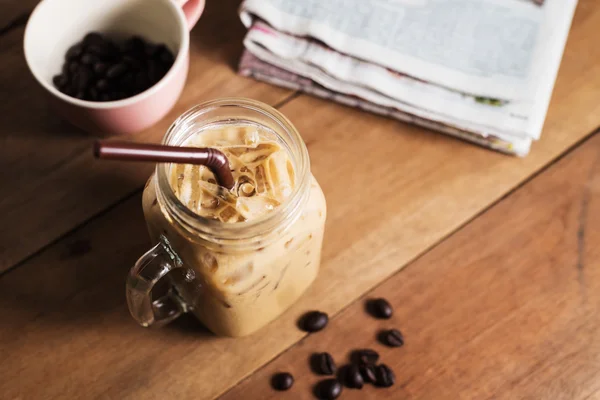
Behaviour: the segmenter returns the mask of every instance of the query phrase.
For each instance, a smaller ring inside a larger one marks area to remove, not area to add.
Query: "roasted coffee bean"
[[[108,68],[106,75],[109,79],[114,79],[119,77],[129,70],[127,65],[123,63],[119,63]]]
[[[95,64],[94,63],[93,70],[94,72],[97,77],[104,77],[107,71],[108,67],[107,63],[99,62]]]
[[[401,347],[404,343],[404,339],[402,334],[399,330],[395,329],[384,331],[381,334],[381,341],[385,344],[391,347]]]
[[[118,80],[119,84],[119,87],[123,88],[125,90],[133,89],[135,81],[135,76],[133,72],[127,72]]]
[[[385,364],[382,364],[376,367],[376,385],[382,387],[388,387],[392,386],[395,382],[395,376],[392,370]]]
[[[68,72],[71,74],[75,73],[79,68],[80,66],[81,65],[74,61],[73,61],[68,64]]]
[[[79,92],[85,91],[90,83],[92,78],[92,72],[89,68],[81,66],[78,71],[76,75],[73,76],[73,80]]]
[[[66,53],[66,59],[69,60],[75,60],[79,58],[82,55],[83,51],[83,46],[80,44],[76,44],[72,46],[71,46]]]
[[[376,381],[376,368],[374,365],[370,364],[361,363],[359,366],[359,370],[364,382],[371,383],[375,383]]]
[[[73,95],[79,91],[78,85],[79,79],[79,70],[77,70],[69,76],[69,83],[68,87],[72,89],[74,93]]]
[[[290,373],[284,372],[282,373],[278,373],[273,376],[271,382],[273,388],[280,391],[284,391],[290,389],[295,381],[293,377]]]
[[[129,52],[144,53],[145,51],[145,42],[141,37],[137,36],[133,36],[125,42],[124,49],[125,51]]]
[[[136,70],[142,67],[142,62],[137,58],[135,58],[129,55],[125,55],[123,58],[123,62],[127,64],[131,70],[132,69]]]
[[[121,53],[120,49],[116,44],[111,41],[107,41],[106,48],[108,53],[105,57],[106,61],[116,61],[121,57]]]
[[[110,39],[97,32],[92,32],[70,48],[65,56],[66,60],[62,68],[62,73],[53,78],[53,83],[62,92],[75,97],[85,95],[86,99],[97,101],[109,101],[131,97],[146,90],[161,79],[172,65],[174,56],[166,46],[149,43],[139,36],[134,36],[127,40],[121,48]]]
[[[393,313],[393,309],[391,305],[390,305],[388,301],[382,298],[377,298],[379,299],[375,299],[368,301],[367,308],[371,315],[377,318],[384,319],[390,319]]]
[[[61,74],[67,77],[68,77],[70,73],[69,68],[69,63],[67,62],[65,62],[62,67],[61,72]]]
[[[148,57],[152,57],[156,55],[160,49],[160,47],[156,45],[149,43],[147,43],[145,47],[145,53]]]
[[[318,383],[316,387],[315,393],[319,399],[329,400],[333,400],[339,397],[342,391],[342,385],[335,379],[328,379]]]
[[[86,65],[90,65],[90,66],[96,63],[100,62],[100,58],[93,54],[87,53],[86,53],[81,56],[81,63]]]
[[[147,76],[149,80],[152,85],[160,80],[161,76],[161,68],[160,63],[154,60],[150,60],[148,63],[147,70]]]
[[[57,87],[59,89],[66,87],[68,83],[68,78],[65,76],[61,74],[62,75],[57,75],[53,77],[53,82],[56,88]]]
[[[311,332],[316,332],[321,330],[327,325],[328,321],[328,317],[325,313],[318,311],[313,311],[306,314],[302,317],[299,325],[304,331]]]
[[[99,100],[99,94],[96,88],[93,87],[88,90],[90,100],[95,101]]]
[[[80,91],[76,93],[74,97],[76,97],[78,99],[83,99],[81,100],[85,99],[85,93],[84,91]]]
[[[105,92],[109,87],[109,82],[105,79],[101,79],[96,82],[96,88],[101,92]]]
[[[376,364],[379,358],[379,354],[374,350],[370,349],[362,349],[355,352],[357,360],[360,363],[371,364]]]
[[[86,46],[93,46],[95,45],[100,46],[104,45],[106,41],[102,34],[101,34],[97,32],[90,32],[84,36],[83,43]]]
[[[148,78],[145,73],[140,71],[136,75],[134,81],[134,86],[136,90],[140,92],[145,90],[150,87],[150,82]]]
[[[106,59],[106,58],[111,56],[111,52],[109,48],[105,45],[90,45],[86,47],[86,52],[93,55],[98,57],[101,59]]]
[[[166,48],[166,46],[161,46],[163,47],[158,54],[158,57],[161,62],[165,65],[169,67],[173,64],[174,60],[174,57],[171,51]]]
[[[345,383],[347,387],[351,388],[362,389],[364,384],[364,380],[361,374],[357,365],[353,364],[347,368],[345,376]]]
[[[327,375],[333,375],[338,370],[332,356],[326,352],[321,353],[314,354],[314,361],[315,371],[320,374]]]

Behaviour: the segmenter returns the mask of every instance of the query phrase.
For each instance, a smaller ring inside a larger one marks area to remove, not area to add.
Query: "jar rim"
[[[289,138],[283,142],[289,146],[291,141],[292,149],[288,148],[291,154],[299,154],[295,163],[297,182],[290,196],[279,206],[271,212],[252,220],[233,223],[226,223],[198,215],[182,203],[176,195],[168,180],[167,167],[170,164],[160,163],[156,165],[157,187],[157,199],[171,217],[193,234],[210,241],[217,242],[225,242],[233,240],[250,239],[266,232],[270,232],[279,227],[289,226],[297,216],[308,196],[308,192],[310,173],[310,162],[307,148],[299,133],[290,121],[281,113],[269,105],[252,99],[229,97],[203,102],[189,109],[173,122],[163,139],[162,144],[180,145],[181,141],[176,143],[178,133],[196,119],[205,114],[220,108],[235,107],[258,113],[277,124]],[[232,122],[231,118],[224,117],[222,120],[218,119],[213,122]],[[274,132],[281,137],[281,132]]]

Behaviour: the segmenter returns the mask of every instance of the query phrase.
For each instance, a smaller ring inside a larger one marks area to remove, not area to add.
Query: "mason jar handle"
[[[170,272],[177,268],[183,268],[183,264],[178,256],[172,249],[166,237],[161,235],[159,243],[139,258],[129,273],[126,284],[126,294],[129,310],[133,318],[144,327],[165,325],[188,311],[189,307],[179,295],[174,287],[170,285],[168,292],[156,300],[152,300],[152,288]]]

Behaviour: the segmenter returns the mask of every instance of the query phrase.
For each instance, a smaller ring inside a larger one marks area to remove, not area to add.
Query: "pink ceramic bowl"
[[[197,22],[204,8],[204,0],[175,1],[175,0],[42,0],[30,16],[25,32],[24,51],[29,69],[48,95],[51,103],[62,116],[75,125],[93,134],[104,135],[133,133],[149,127],[165,116],[175,104],[180,95],[186,80],[189,64],[189,31]],[[156,85],[137,95],[126,99],[107,102],[95,102],[76,99],[60,92],[52,83],[53,76],[60,73],[67,49],[91,31],[95,31],[123,37],[138,35],[155,43],[164,43],[176,56],[173,67]]]

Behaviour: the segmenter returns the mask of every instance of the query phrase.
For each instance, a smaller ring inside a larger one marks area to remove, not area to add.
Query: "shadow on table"
[[[104,334],[129,335],[134,334],[151,335],[164,338],[174,337],[183,338],[212,338],[212,334],[191,316],[185,316],[165,329],[143,329],[137,326],[129,314],[125,299],[125,279],[130,268],[140,256],[151,247],[141,209],[141,193],[104,214],[101,218],[95,219],[29,260],[0,277],[0,318],[3,322],[0,337],[18,335],[18,327],[25,325],[36,327],[34,336],[50,335],[60,332],[64,335],[77,334],[88,330],[101,329]]]
[[[204,58],[211,61],[216,64],[226,64],[234,70],[237,70],[237,64],[241,55],[243,47],[243,39],[246,33],[246,29],[241,22],[238,15],[238,11],[241,0],[221,0],[219,1],[207,1],[206,7],[204,12],[196,27],[192,30],[190,44],[192,52],[199,54]]]

